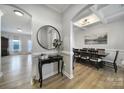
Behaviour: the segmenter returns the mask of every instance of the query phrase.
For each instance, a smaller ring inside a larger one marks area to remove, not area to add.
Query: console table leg
[[[39,78],[40,86],[41,88],[42,86],[42,63],[41,65],[40,60],[38,66],[39,70],[39,74],[40,80]]]
[[[64,61],[62,60],[61,72],[62,77],[63,75],[63,71]]]
[[[42,71],[42,63],[41,66],[40,73],[41,71],[40,80],[41,78],[40,83],[40,87],[42,87],[42,78],[43,80]]]

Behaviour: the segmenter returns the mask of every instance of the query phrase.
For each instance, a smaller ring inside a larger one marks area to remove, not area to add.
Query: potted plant
[[[53,44],[53,46],[57,49],[58,53],[59,55],[63,49],[62,42],[62,41],[58,39],[54,39]]]

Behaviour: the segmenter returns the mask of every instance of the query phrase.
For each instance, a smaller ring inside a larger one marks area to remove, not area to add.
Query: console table
[[[48,58],[42,59],[39,57],[38,60],[39,61],[38,64],[39,73],[40,79],[39,77],[40,87],[42,87],[43,76],[42,73],[42,68],[44,64],[48,64],[56,62],[58,62],[58,75],[60,72],[60,61],[62,63],[61,68],[61,74],[63,77],[63,67],[64,65],[63,56],[59,55],[56,55],[52,56],[48,56]]]

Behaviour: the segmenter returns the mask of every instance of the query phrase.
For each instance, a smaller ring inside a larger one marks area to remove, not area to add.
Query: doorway
[[[3,13],[2,17],[1,18],[1,50],[2,54],[4,54],[1,59],[1,70],[3,73],[3,77],[0,82],[0,88],[10,88],[14,86],[14,85],[17,86],[23,85],[21,84],[22,83],[27,82],[28,86],[30,86],[30,82],[32,67],[32,55],[31,57],[32,49],[32,43],[31,36],[32,18],[30,15],[21,9],[16,7],[15,5],[0,5],[0,8]],[[2,86],[3,82],[5,85],[6,86]],[[12,82],[12,81],[16,81],[17,82]],[[8,84],[6,82],[7,80]],[[25,82],[22,82],[23,80]]]

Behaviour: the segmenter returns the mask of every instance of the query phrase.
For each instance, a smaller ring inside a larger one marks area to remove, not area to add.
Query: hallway
[[[2,65],[3,77],[1,81],[0,79],[0,88],[21,88],[19,87],[23,88],[27,88],[31,87],[30,85],[31,77],[32,63],[32,59],[31,55],[17,55],[15,56],[10,56],[4,57],[1,59]]]

